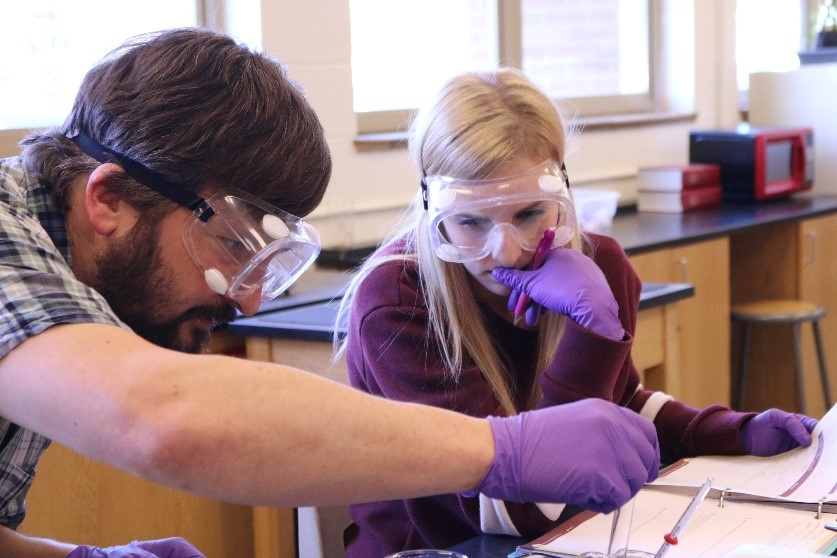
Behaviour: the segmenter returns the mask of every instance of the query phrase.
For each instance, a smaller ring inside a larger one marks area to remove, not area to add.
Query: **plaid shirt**
[[[49,187],[39,183],[25,171],[19,158],[0,159],[0,301],[0,359],[23,341],[57,324],[76,323],[100,323],[124,326],[99,294],[77,280],[71,270],[68,236],[63,216],[56,204]],[[16,529],[25,516],[25,497],[33,479],[36,464],[50,442],[46,437],[11,423],[0,415],[0,438],[4,442],[0,450],[0,524]],[[16,374],[23,374],[26,370],[16,370]]]

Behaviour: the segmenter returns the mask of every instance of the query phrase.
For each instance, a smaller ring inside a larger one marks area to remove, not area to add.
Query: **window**
[[[599,0],[584,2],[556,2],[552,0],[521,0],[522,14],[522,70],[554,98],[572,98],[580,102],[588,115],[651,109],[647,102],[650,88],[649,39],[649,13],[647,0]]]
[[[497,66],[497,18],[495,2],[488,0],[350,0],[352,51],[351,57],[355,112],[368,114],[374,119],[376,112],[389,111],[397,112],[418,107],[430,97],[447,77],[470,69],[483,70]],[[387,129],[387,114],[381,128]]]
[[[4,52],[4,63],[0,68],[0,130],[34,128],[61,124],[69,112],[76,92],[85,72],[110,51],[130,36],[166,28],[195,25],[200,21],[197,0],[145,0],[141,2],[120,3],[117,8],[110,0],[13,0],[10,6],[5,6],[4,13],[15,15],[7,19],[0,37],[0,52]]]
[[[736,74],[737,87],[740,92],[746,92],[749,88],[749,74],[755,72],[776,72],[792,70],[799,66],[798,52],[804,49],[807,33],[805,0],[772,0],[768,8],[763,0],[736,0]]]
[[[650,44],[653,32],[652,0],[465,0],[454,2],[443,0],[350,0],[354,105],[361,132],[403,130],[410,112],[427,101],[446,78],[463,71],[491,69],[503,64],[519,67],[551,96],[570,101],[584,116],[644,111],[654,109],[653,69]]]

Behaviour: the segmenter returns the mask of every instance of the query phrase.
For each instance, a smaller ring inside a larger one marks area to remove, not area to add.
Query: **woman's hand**
[[[618,305],[603,273],[593,260],[577,251],[564,248],[556,248],[548,252],[542,266],[533,270],[524,270],[512,268],[495,268],[492,273],[494,278],[513,289],[509,302],[509,309],[513,310],[517,302],[518,295],[521,291],[529,295],[533,303],[526,312],[526,322],[530,325],[536,324],[540,311],[538,305],[571,318],[579,324],[609,339],[620,340],[625,336],[618,314]]]
[[[785,452],[799,446],[808,446],[813,442],[810,434],[817,424],[817,420],[801,414],[793,414],[774,408],[763,412],[747,420],[743,425],[740,432],[741,442],[747,452],[752,455],[759,456],[770,456]]]

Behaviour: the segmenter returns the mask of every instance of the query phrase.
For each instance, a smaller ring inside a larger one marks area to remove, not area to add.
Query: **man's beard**
[[[176,317],[165,317],[158,311],[176,307],[177,281],[172,272],[166,269],[162,259],[159,241],[159,227],[139,220],[129,235],[116,241],[103,255],[97,258],[97,277],[91,286],[102,294],[118,317],[136,333],[148,341],[163,347],[185,352],[196,353],[202,352],[208,344],[211,333],[203,329],[192,327],[184,330],[186,323],[198,317],[212,318],[216,323],[227,323],[236,317],[235,308],[229,304],[195,306]]]

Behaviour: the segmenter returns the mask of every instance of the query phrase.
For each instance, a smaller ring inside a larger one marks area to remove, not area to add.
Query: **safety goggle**
[[[442,176],[430,176],[422,181],[423,194],[429,220],[431,245],[439,258],[448,262],[459,263],[478,260],[491,254],[493,247],[505,237],[511,237],[525,250],[534,251],[547,228],[555,230],[554,247],[566,245],[573,237],[576,226],[574,207],[568,191],[569,186],[565,168],[551,159],[518,175],[493,180],[463,180]]]
[[[288,288],[316,259],[320,251],[320,237],[316,230],[303,220],[242,191],[230,188],[221,189],[207,199],[198,196],[138,162],[99,144],[82,132],[71,138],[83,152],[100,162],[116,162],[136,181],[191,211],[194,216],[183,225],[182,239],[194,263],[203,271],[206,282],[214,292],[235,299],[245,298],[261,288],[261,301],[271,300]]]

